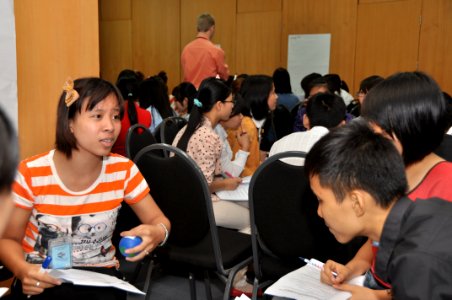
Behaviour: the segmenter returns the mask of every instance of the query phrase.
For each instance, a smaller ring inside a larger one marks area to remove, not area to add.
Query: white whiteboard
[[[7,114],[12,121],[16,129],[18,128],[18,111],[17,88],[16,47],[15,23],[14,10],[14,0],[0,0],[0,82],[0,104],[2,108]]]
[[[304,93],[300,85],[301,79],[307,75],[314,72],[319,73],[323,75],[329,73],[330,50],[331,34],[327,33],[328,34],[305,34],[289,35],[288,42],[288,59],[287,68],[290,75],[292,89],[293,93],[303,97]]]

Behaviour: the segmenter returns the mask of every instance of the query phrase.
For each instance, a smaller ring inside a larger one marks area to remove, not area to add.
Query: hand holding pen
[[[344,283],[346,281],[351,279],[352,278],[348,278],[352,275],[352,271],[346,266],[331,260],[328,260],[323,266],[320,279],[322,280],[320,281],[329,285],[336,285]]]
[[[51,262],[51,258],[49,255],[44,261],[36,272],[36,265],[29,264],[34,269],[30,269],[26,272],[25,276],[21,276],[21,278],[23,293],[27,295],[27,298],[29,298],[33,295],[41,294],[46,288],[54,287],[56,285],[60,285],[61,281],[47,274]]]
[[[224,179],[223,180],[224,187],[222,188],[225,190],[234,190],[239,186],[242,181],[242,178],[238,177],[233,177],[232,174],[231,174],[227,172],[223,172],[222,174]]]
[[[349,275],[349,269],[344,266],[337,263],[329,259],[325,264],[315,259],[308,259],[301,257],[299,258],[305,262],[305,263],[318,269],[321,271],[321,282],[331,285],[338,284],[342,283],[346,277],[345,274]]]

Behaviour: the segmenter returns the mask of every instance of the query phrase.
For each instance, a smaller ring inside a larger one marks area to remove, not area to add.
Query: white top
[[[223,172],[226,172],[234,177],[238,177],[242,172],[245,166],[249,154],[250,153],[242,150],[240,150],[237,152],[234,160],[232,160],[233,154],[232,150],[228,142],[227,137],[227,133],[224,129],[220,123],[214,129],[220,138],[222,142],[221,161],[221,167]]]
[[[296,132],[286,136],[275,142],[272,147],[269,153],[269,157],[278,153],[290,151],[302,151],[307,153],[318,140],[323,136],[329,132],[329,130],[322,126],[314,126],[313,128],[307,131],[301,132]],[[294,165],[304,165],[304,158],[294,158],[290,159],[286,159],[283,161]]]
[[[339,96],[343,98],[344,101],[346,106],[348,106],[351,102],[352,100],[353,102],[354,98],[351,94],[346,91],[342,89],[340,89],[340,93]]]
[[[262,130],[261,130],[266,120],[266,118],[265,118],[261,120],[257,120],[252,117],[252,121],[253,121],[258,131],[258,136],[259,148],[260,146],[262,134]]]

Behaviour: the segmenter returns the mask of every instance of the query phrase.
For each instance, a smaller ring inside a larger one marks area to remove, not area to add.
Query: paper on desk
[[[345,300],[352,296],[349,292],[340,291],[330,286],[320,282],[320,270],[310,265],[307,265],[284,276],[268,288],[265,290],[265,294],[299,300],[300,299],[306,300],[311,299],[319,300],[323,299],[340,300]],[[364,276],[359,276],[349,281],[348,283],[361,286],[363,286]]]
[[[242,178],[242,181],[240,185],[234,190],[227,190],[217,191],[216,194],[221,200],[236,201],[248,201],[248,198],[249,184],[251,180],[251,176],[247,176],[247,177]]]
[[[0,299],[9,289],[5,287],[0,287]]]
[[[128,292],[145,295],[145,294],[134,286],[124,281],[113,276],[85,270],[73,269],[52,269],[49,273],[50,275],[63,281],[72,283],[75,285],[93,286],[102,287],[111,287],[120,289]]]

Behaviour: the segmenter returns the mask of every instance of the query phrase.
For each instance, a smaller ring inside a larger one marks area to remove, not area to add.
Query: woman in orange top
[[[56,149],[21,161],[13,190],[15,205],[6,233],[0,241],[0,259],[14,274],[18,280],[12,288],[13,299],[22,298],[32,294],[34,299],[80,299],[84,297],[90,299],[126,299],[126,293],[113,288],[103,288],[68,285],[40,270],[42,262],[47,255],[52,257],[52,269],[60,264],[66,267],[90,268],[90,270],[117,276],[118,261],[115,257],[115,248],[111,241],[122,200],[129,204],[143,224],[121,233],[122,236],[140,236],[142,243],[128,251],[137,255],[126,260],[133,261],[140,260],[157,246],[165,242],[171,225],[149,194],[149,188],[137,167],[127,158],[109,153],[121,129],[122,97],[111,83],[99,78],[84,78],[66,82],[58,104],[56,142]]]
[[[249,150],[250,154],[241,176],[249,176],[253,174],[260,164],[266,157],[266,153],[260,150],[259,146],[262,134],[262,128],[270,112],[276,109],[277,101],[277,96],[275,92],[275,88],[271,77],[266,75],[251,75],[246,78],[242,84],[239,92],[244,99],[245,107],[242,112],[243,116],[241,127],[236,130],[247,132],[250,138],[250,146]],[[236,138],[237,132],[228,132],[228,139],[232,150],[235,154],[241,148]]]

